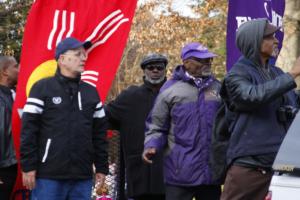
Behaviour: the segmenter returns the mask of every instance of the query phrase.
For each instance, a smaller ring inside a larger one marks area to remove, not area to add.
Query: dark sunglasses
[[[154,71],[152,70],[157,69],[159,71],[161,71],[165,69],[166,68],[162,66],[158,66],[152,65],[150,66],[146,66],[146,69],[150,71]]]
[[[275,39],[276,37],[275,38],[275,33],[271,34],[268,35],[264,36],[263,35],[263,39],[267,40],[271,39]]]
[[[191,59],[200,63],[204,65],[208,65],[212,64],[213,59],[211,58],[200,59],[198,58],[192,57]]]

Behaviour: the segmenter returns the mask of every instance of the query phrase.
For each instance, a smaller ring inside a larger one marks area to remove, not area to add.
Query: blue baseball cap
[[[181,59],[184,60],[189,59],[187,58],[193,57],[201,59],[210,58],[216,57],[217,55],[213,53],[208,51],[208,48],[197,42],[192,42],[194,43],[189,43],[182,48],[181,55]]]
[[[58,60],[59,56],[69,50],[76,49],[82,47],[84,47],[86,49],[90,48],[92,45],[91,41],[81,42],[75,38],[71,37],[67,37],[69,38],[66,38],[60,42],[59,43],[56,48],[55,53],[55,59]]]

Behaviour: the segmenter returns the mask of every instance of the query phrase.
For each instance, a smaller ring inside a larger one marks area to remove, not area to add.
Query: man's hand
[[[95,181],[98,188],[101,188],[104,183],[106,175],[101,173],[96,173],[95,176]]]
[[[35,171],[23,172],[22,173],[23,184],[27,189],[31,190],[34,189],[36,181],[36,171],[34,170]]]
[[[147,163],[151,164],[153,163],[152,158],[156,153],[156,149],[152,147],[152,148],[145,149],[142,156],[143,160]]]
[[[292,68],[289,72],[290,75],[294,78],[295,78],[300,75],[300,57],[298,57],[295,62],[293,67]]]
[[[0,177],[0,184],[4,184],[4,183],[1,179]]]

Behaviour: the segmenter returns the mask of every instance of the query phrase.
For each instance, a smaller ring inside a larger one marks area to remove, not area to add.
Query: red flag
[[[82,75],[82,79],[87,82],[96,87],[102,99],[105,99],[115,75],[126,43],[135,9],[137,0],[129,0],[125,1],[119,0],[41,0],[36,0],[33,4],[27,19],[23,41],[19,76],[16,99],[13,112],[13,133],[17,155],[19,159],[20,133],[20,116],[28,94],[32,85],[39,79],[54,75],[56,68],[56,62],[54,59],[54,54],[57,43],[63,39],[70,36],[74,37],[82,41],[90,41],[94,44],[88,51],[88,58],[86,64],[85,71]],[[16,188],[21,188],[21,177],[19,173]]]

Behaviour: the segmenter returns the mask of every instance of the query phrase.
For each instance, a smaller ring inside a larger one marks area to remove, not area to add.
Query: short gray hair
[[[4,55],[0,56],[0,71],[1,71],[7,66],[9,62],[14,61],[15,61],[15,58],[11,56],[2,56]]]

